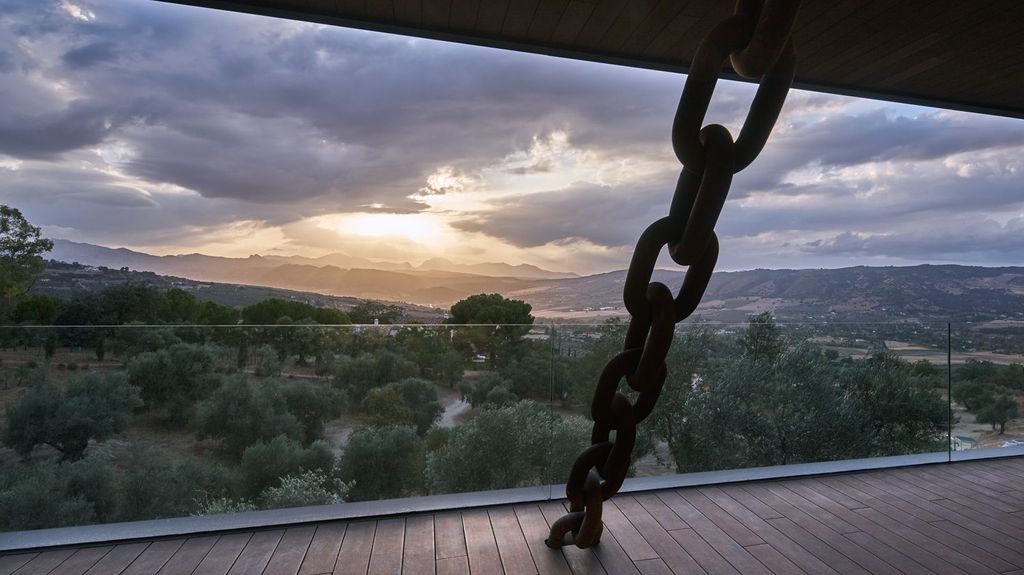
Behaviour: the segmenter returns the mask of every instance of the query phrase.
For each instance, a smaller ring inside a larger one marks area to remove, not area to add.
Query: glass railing
[[[950,386],[953,421],[951,432],[952,443],[956,450],[952,459],[973,457],[978,454],[1006,448],[1024,449],[1024,321],[998,321],[952,324],[950,328]]]
[[[627,324],[611,320],[600,324],[327,326],[314,325],[232,326],[0,327],[0,531],[204,515],[459,493],[509,490],[510,500],[558,498],[572,461],[591,442],[590,399],[603,365],[620,351]],[[668,375],[656,408],[639,428],[631,475],[636,478],[932,453],[952,460],[967,452],[1016,446],[1024,436],[1018,405],[1024,393],[1024,324],[782,322],[704,323],[691,321],[678,326],[666,366]],[[624,381],[619,389],[635,397]]]
[[[948,450],[949,409],[946,399],[946,324],[754,323],[688,323],[678,327],[666,364],[668,375],[655,409],[640,427],[634,462],[635,476],[655,476],[927,453],[944,453]],[[568,383],[567,405],[582,406],[588,402],[596,372],[623,337],[624,326],[562,327],[575,342],[589,342],[591,351],[576,358],[578,377]]]

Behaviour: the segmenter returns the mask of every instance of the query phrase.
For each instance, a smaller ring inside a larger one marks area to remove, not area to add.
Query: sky
[[[636,239],[647,225],[666,213],[680,167],[669,145],[671,123],[684,75],[638,69],[137,0],[0,0],[0,202],[17,207],[49,237],[162,254],[202,253],[243,258],[254,253],[316,257],[334,252],[400,263],[442,257],[458,263],[528,263],[552,270],[593,273],[625,268]],[[721,243],[720,270],[930,264],[1016,265],[1024,261],[1024,121],[792,90],[773,135],[754,165],[737,174],[717,228]],[[753,85],[722,81],[707,118],[737,131],[752,97]]]

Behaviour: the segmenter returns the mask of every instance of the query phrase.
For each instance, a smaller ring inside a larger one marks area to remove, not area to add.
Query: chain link
[[[623,292],[624,304],[631,317],[623,350],[607,363],[598,379],[591,406],[593,425],[591,444],[573,463],[565,489],[570,511],[552,524],[546,544],[553,549],[572,544],[584,549],[598,543],[603,532],[602,503],[617,493],[628,473],[638,424],[651,414],[664,385],[667,371],[665,362],[677,323],[692,315],[704,294],[718,258],[719,244],[714,228],[728,194],[733,175],[748,166],[762,150],[776,122],[795,74],[795,53],[790,36],[800,0],[739,0],[734,14],[722,21],[703,39],[696,52],[680,98],[672,128],[672,148],[683,166],[671,203],[669,215],[652,223],[639,237],[628,269]],[[702,127],[722,67],[727,57],[738,75],[761,80],[736,141],[725,127],[715,124]],[[674,262],[688,267],[678,295],[674,296],[668,286],[651,280],[659,254],[665,246]],[[635,403],[617,389],[623,378],[637,395]]]

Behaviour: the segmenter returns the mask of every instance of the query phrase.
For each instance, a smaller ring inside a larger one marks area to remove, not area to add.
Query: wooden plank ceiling
[[[795,31],[799,59],[797,81],[800,88],[1024,118],[1024,0],[804,0]],[[685,72],[701,37],[732,10],[733,2],[725,0],[169,0],[173,2],[261,14],[635,66]]]

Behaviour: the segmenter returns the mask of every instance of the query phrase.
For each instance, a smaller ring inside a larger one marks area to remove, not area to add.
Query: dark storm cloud
[[[205,123],[193,126],[180,123],[173,127],[160,125],[132,131],[130,139],[134,148],[134,156],[125,167],[130,173],[154,182],[170,182],[195,191],[208,198],[235,198],[257,203],[299,201],[328,196],[342,196],[351,204],[374,201],[369,184],[353,165],[370,166],[376,161],[369,151],[359,146],[345,146],[331,141],[290,119],[269,119],[254,123],[244,117],[223,115],[219,117],[204,117]]]
[[[191,193],[161,194],[157,199],[127,184],[122,177],[95,169],[83,155],[72,155],[72,162],[57,164],[46,162],[25,162],[16,169],[0,169],[0,201],[22,208],[34,223],[76,231],[70,239],[113,245],[202,245],[205,237],[216,234],[219,227],[225,223],[241,220],[271,221],[275,218],[290,222],[298,217],[295,211],[281,206],[253,206],[232,200],[206,199]]]
[[[783,144],[797,158],[816,160],[826,166],[849,166],[878,161],[914,161],[929,160],[966,152],[1024,145],[1024,124],[974,115],[969,122],[952,114],[937,112],[921,113],[915,117],[893,116],[880,109],[865,114],[828,116],[822,121],[795,129]]]
[[[867,103],[844,98],[795,93],[781,120],[780,128],[752,167],[737,175],[719,226],[720,236],[736,238],[752,238],[771,231],[833,232],[837,229],[884,229],[923,219],[979,210],[998,212],[1018,209],[1023,203],[1019,160],[1024,142],[1024,122],[973,115]],[[482,232],[525,247],[577,238],[608,246],[628,246],[650,220],[632,219],[640,204],[648,206],[651,218],[665,212],[677,172],[668,168],[661,178],[619,190],[599,189],[580,202],[579,187],[540,195],[534,200],[517,199],[495,202],[493,211],[475,215],[456,224],[461,229]],[[751,87],[725,83],[719,89],[723,103],[709,112],[709,120],[729,123],[735,133],[745,113]],[[954,157],[976,159],[989,155],[995,163],[991,170],[961,176],[956,165],[947,165],[942,161]],[[802,170],[820,174],[811,182],[793,183],[790,176]],[[881,163],[885,168],[857,173],[858,166]],[[638,139],[636,145],[657,146],[650,131],[646,142]],[[753,194],[760,194],[762,201],[748,202]]]
[[[0,170],[0,189],[4,190],[4,199],[16,205],[48,206],[52,209],[66,208],[69,214],[94,211],[103,213],[113,209],[125,209],[132,212],[137,208],[154,208],[158,206],[152,199],[136,190],[122,186],[118,180],[95,170],[82,170],[72,167],[33,166],[16,170]]]
[[[909,260],[926,259],[971,262],[980,258],[984,261],[1006,264],[1019,265],[1024,257],[1024,218],[1018,217],[1001,224],[991,219],[969,216],[962,218],[952,218],[930,222],[935,226],[941,226],[942,233],[936,233],[936,227],[919,226],[915,229],[898,229],[875,233],[844,232],[828,238],[803,243],[798,248],[807,253],[822,256],[884,256]]]
[[[20,32],[51,39],[65,49],[62,63],[46,62],[47,75],[68,80],[91,113],[86,116],[52,107],[31,118],[18,120],[21,132],[8,125],[3,154],[32,159],[90,146],[114,137],[124,140],[138,152],[129,169],[134,175],[188,187],[208,197],[230,197],[258,201],[318,199],[342,210],[371,202],[412,210],[416,208],[406,197],[422,187],[425,176],[442,164],[472,171],[527,145],[535,135],[571,124],[580,143],[609,140],[592,126],[621,126],[610,146],[645,145],[651,122],[636,119],[655,106],[670,107],[674,89],[657,91],[665,97],[651,99],[651,86],[676,82],[648,72],[585,71],[576,63],[556,60],[537,67],[537,58],[490,50],[485,59],[480,50],[419,41],[159,4],[97,1],[80,3],[97,15],[94,22],[80,22],[57,10]],[[121,132],[108,119],[121,114],[130,101],[151,125],[160,127],[159,133]],[[330,146],[347,151],[323,158],[319,151]],[[110,66],[112,57],[131,53]]]
[[[736,176],[733,197],[740,197],[750,192],[767,190],[785,194],[800,193],[785,179],[792,171],[808,167],[824,172],[876,162],[922,162],[967,153],[1024,147],[1024,122],[984,116],[914,109],[915,116],[895,114],[890,107],[877,103],[874,110],[856,110],[829,113],[808,123],[792,117],[799,115],[800,110],[788,109],[790,118],[785,112],[779,124],[786,129],[777,131],[764,151],[751,166]]]
[[[91,102],[78,100],[71,102],[67,108],[53,114],[26,116],[13,112],[7,113],[0,117],[0,153],[15,157],[28,159],[53,158],[64,152],[98,144],[108,137],[114,125],[115,118],[110,111]]]
[[[112,42],[104,41],[98,41],[75,48],[65,53],[62,58],[63,62],[72,69],[77,68],[86,68],[100,63],[114,60],[117,56],[115,46]]]
[[[618,246],[634,243],[643,227],[658,217],[667,208],[667,202],[659,201],[666,189],[658,186],[609,187],[583,183],[578,183],[564,190],[537,193],[494,201],[489,211],[473,214],[452,224],[459,230],[483,233],[522,247],[534,247],[552,243],[562,243],[574,240],[585,240],[599,245]]]
[[[890,197],[862,197],[839,191],[837,186],[815,186],[804,190],[814,190],[816,196],[803,198],[801,202],[746,206],[741,203],[729,202],[723,211],[718,228],[720,233],[735,237],[754,236],[772,231],[795,231],[826,232],[842,229],[884,228],[910,224],[941,216],[951,217],[976,210],[984,213],[1015,212],[1021,208],[1020,185],[993,185],[977,190],[984,193],[966,194],[956,186],[971,186],[977,184],[955,180],[949,183],[903,180],[902,184],[907,186],[908,192]],[[930,228],[929,233],[935,233],[935,228]]]

